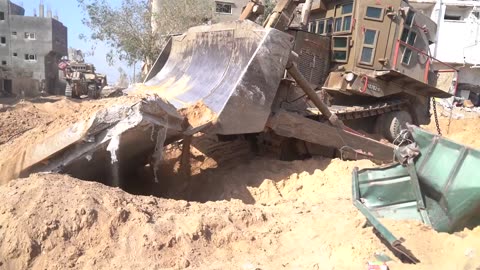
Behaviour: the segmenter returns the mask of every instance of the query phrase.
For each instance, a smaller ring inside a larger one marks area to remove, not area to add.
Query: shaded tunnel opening
[[[202,188],[203,183],[208,182],[210,173],[218,169],[224,169],[247,161],[254,157],[257,151],[253,145],[252,136],[222,136],[202,134],[198,134],[193,137],[191,145],[189,149],[188,162],[182,162],[182,150],[186,140],[182,139],[165,145],[161,153],[161,161],[157,163],[154,157],[158,155],[154,141],[142,137],[152,135],[148,132],[130,134],[124,134],[121,140],[134,140],[142,143],[124,143],[132,147],[118,149],[115,155],[118,160],[112,163],[112,153],[104,146],[102,151],[96,151],[94,155],[83,157],[72,165],[62,169],[61,173],[67,174],[79,179],[98,182],[113,187],[117,187],[128,193],[135,195],[152,196],[170,199],[204,202],[211,196],[204,196],[200,193],[209,192]]]
[[[178,200],[201,202],[223,200],[220,179],[215,179],[217,171],[225,171],[258,158],[272,158],[276,160],[289,161],[302,160],[321,155],[328,158],[336,157],[335,151],[325,147],[307,145],[305,142],[268,133],[259,134],[233,135],[228,136],[204,134],[197,134],[193,136],[189,150],[188,159],[182,158],[182,151],[186,140],[178,140],[163,146],[161,162],[155,164],[155,145],[152,140],[138,140],[142,144],[125,144],[134,146],[123,149],[121,148],[116,152],[117,162],[112,162],[112,156],[105,145],[103,151],[97,151],[95,155],[84,157],[72,166],[66,167],[61,172],[82,180],[93,181],[113,187],[117,187],[128,193],[135,195],[150,196]],[[138,139],[142,136],[152,136],[148,131],[143,133],[127,134],[123,136],[121,140]],[[239,198],[246,203],[254,203],[250,199]],[[309,152],[315,150],[315,155]],[[128,159],[123,158],[128,154]],[[230,199],[238,199],[234,197]]]

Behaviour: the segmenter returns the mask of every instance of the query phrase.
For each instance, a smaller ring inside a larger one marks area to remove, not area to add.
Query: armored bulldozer
[[[96,74],[94,65],[81,62],[71,61],[65,61],[58,66],[64,71],[65,79],[67,83],[65,91],[65,96],[75,98],[80,98],[86,96],[92,99],[99,99],[101,91],[107,84],[107,80],[106,75],[97,73]]]
[[[183,35],[172,38],[159,57],[145,81],[145,85],[153,90],[162,89],[169,101],[178,109],[201,101],[218,114],[215,133],[225,135],[270,132],[280,136],[345,150],[350,149],[368,156],[374,155],[382,146],[376,145],[371,149],[361,142],[365,138],[386,139],[392,143],[401,141],[401,131],[408,123],[420,125],[430,123],[430,102],[433,97],[450,97],[456,90],[456,69],[432,57],[428,48],[436,39],[436,24],[429,18],[412,8],[407,1],[399,0],[382,3],[374,0],[360,1],[315,1],[285,0],[277,1],[277,5],[261,27],[248,21],[257,17],[261,1],[251,0],[238,22],[195,27]],[[301,15],[298,6],[304,3]]]

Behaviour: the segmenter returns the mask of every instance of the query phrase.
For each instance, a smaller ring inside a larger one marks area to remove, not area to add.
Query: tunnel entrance
[[[111,158],[98,155],[89,161],[85,159],[85,164],[63,172],[79,179],[98,182],[113,187],[118,187],[131,194],[166,198],[180,200],[204,202],[205,194],[199,194],[194,191],[202,192],[202,184],[209,181],[209,176],[214,170],[230,168],[251,159],[258,153],[253,146],[252,141],[248,136],[221,136],[198,133],[191,138],[189,150],[189,155],[182,155],[183,149],[189,140],[184,139],[165,145],[161,154],[161,162],[156,163],[152,157],[156,153],[154,144],[148,146],[137,145],[138,151],[145,154],[135,157],[135,161],[127,164],[121,162],[109,163],[99,163],[93,166],[105,166],[104,170],[91,170],[102,174],[89,174],[87,162],[90,163],[96,160],[103,161]],[[109,155],[109,151],[102,151],[102,155]],[[149,147],[149,151],[140,149],[144,147]]]

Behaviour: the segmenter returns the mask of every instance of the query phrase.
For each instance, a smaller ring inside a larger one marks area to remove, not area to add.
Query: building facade
[[[52,94],[61,94],[64,89],[64,86],[59,79],[58,62],[60,58],[68,54],[67,33],[67,28],[55,18],[52,17],[49,11],[45,17],[43,4],[39,7],[39,16],[25,16],[25,10],[21,7],[7,0],[0,0],[0,89],[5,93],[9,93],[24,96],[33,96],[39,94],[42,90]]]
[[[457,95],[472,100],[478,107],[480,104],[480,1],[436,0],[411,0],[410,4],[432,18],[437,24],[437,43],[431,46],[431,53],[439,60],[450,64],[459,70]]]
[[[226,21],[230,21],[235,20],[239,18],[243,10],[243,9],[249,1],[250,0],[224,0],[222,1],[214,1],[215,10],[214,11],[214,16],[215,20],[219,22]]]
[[[235,20],[239,18],[244,8],[249,1],[250,0],[223,0],[219,1],[213,0],[206,0],[211,3],[212,11],[212,15],[214,22],[218,22],[229,21]],[[153,14],[158,13],[159,8],[160,9],[162,1],[166,0],[150,0],[151,5]],[[155,28],[155,26],[152,27]]]

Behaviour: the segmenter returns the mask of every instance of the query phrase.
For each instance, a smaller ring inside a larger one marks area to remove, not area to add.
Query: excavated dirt
[[[480,228],[452,234],[438,233],[418,222],[385,222],[395,235],[406,239],[405,245],[422,262],[417,265],[404,264],[390,252],[369,227],[365,227],[365,217],[356,210],[351,201],[351,171],[357,166],[362,168],[376,166],[369,161],[345,161],[316,158],[303,161],[286,162],[267,158],[237,158],[236,152],[246,148],[246,141],[224,141],[222,147],[209,148],[211,137],[199,134],[192,140],[190,176],[180,183],[169,183],[160,195],[178,200],[131,195],[119,189],[55,174],[37,174],[25,179],[18,179],[0,187],[0,251],[0,269],[270,269],[367,269],[366,262],[375,260],[374,253],[383,253],[393,260],[387,263],[391,269],[480,269]],[[127,97],[117,99],[81,102],[60,98],[39,101],[24,101],[0,113],[0,158],[8,158],[8,153],[23,143],[34,143],[35,139],[60,129],[83,117],[88,117],[100,109],[124,101]],[[480,119],[452,120],[448,136],[454,140],[477,147]],[[180,174],[180,145],[171,145],[166,150],[166,169]],[[441,118],[441,127],[446,135],[448,119]],[[143,179],[130,179],[130,183],[141,183]],[[426,128],[434,132],[436,126],[432,124]],[[208,159],[201,152],[213,153]],[[225,153],[225,145],[232,150]]]
[[[93,100],[89,102],[61,97],[53,97],[51,98],[42,98],[26,101],[22,101],[10,107],[4,112],[0,113],[0,158],[2,158],[20,145],[26,145],[33,144],[37,138],[43,138],[55,133],[67,127],[80,120],[86,120],[95,113],[100,110],[116,104],[120,104],[127,101],[130,97],[123,97],[112,99]]]
[[[15,180],[0,188],[0,197],[7,198],[0,206],[0,266],[5,269],[186,269],[366,269],[366,262],[375,260],[374,253],[382,253],[393,259],[389,264],[392,269],[475,269],[480,266],[480,230],[465,231],[452,235],[437,233],[423,225],[413,222],[386,222],[395,234],[406,239],[405,245],[423,262],[415,266],[403,264],[392,254],[374,234],[371,227],[365,227],[365,218],[352,206],[350,191],[350,173],[354,166],[373,166],[369,161],[346,162],[338,160],[316,159],[304,161],[286,162],[264,159],[239,164],[235,169],[218,169],[209,174],[211,182],[193,194],[211,202],[199,203],[130,195],[118,189],[54,174],[38,174],[26,179]]]
[[[206,124],[210,122],[213,124],[216,120],[217,119],[217,115],[201,101],[193,105],[179,111],[180,114],[188,119],[190,125],[195,128]]]
[[[477,135],[480,134],[480,118],[459,119],[455,119],[449,120],[449,118],[443,117],[439,119],[440,127],[442,131],[443,135],[457,142],[476,148],[480,148],[480,136]],[[432,132],[436,133],[437,131],[436,126],[434,121],[432,119],[432,123],[424,128]]]

